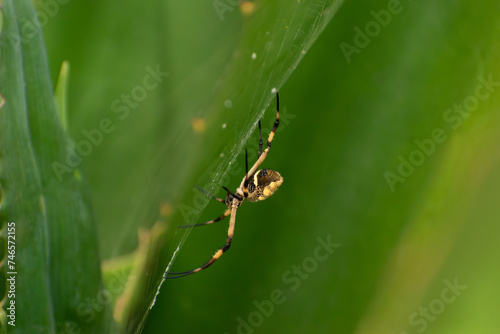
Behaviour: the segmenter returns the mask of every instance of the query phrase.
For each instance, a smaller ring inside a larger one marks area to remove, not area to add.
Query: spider
[[[276,94],[277,112],[274,124],[267,141],[267,147],[262,151],[263,146],[261,124],[259,119],[259,144],[258,159],[250,169],[248,169],[248,153],[245,149],[246,167],[246,172],[240,185],[234,193],[223,186],[223,188],[227,193],[225,200],[216,197],[210,194],[198,187],[203,192],[218,201],[225,204],[227,208],[223,215],[217,218],[201,224],[178,226],[181,228],[194,227],[208,225],[220,221],[229,216],[230,218],[228,233],[225,245],[216,252],[209,261],[197,268],[189,271],[181,272],[166,272],[165,278],[177,278],[189,275],[200,271],[209,267],[217,260],[230,248],[234,233],[236,214],[237,210],[246,198],[251,202],[261,201],[271,196],[279,187],[283,183],[283,179],[279,173],[273,170],[265,169],[257,170],[267,156],[270,150],[272,141],[279,124],[279,97],[277,92]]]

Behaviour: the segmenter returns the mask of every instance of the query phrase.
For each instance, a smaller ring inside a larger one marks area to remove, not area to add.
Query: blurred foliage
[[[130,300],[120,321],[131,331],[140,323],[173,251],[181,244],[172,271],[188,270],[203,264],[226,239],[227,222],[185,231],[174,226],[217,218],[225,207],[199,194],[196,183],[222,198],[221,184],[235,190],[244,174],[244,147],[253,158],[259,141],[255,123],[262,117],[265,137],[275,116],[272,88],[279,88],[283,119],[269,155],[262,167],[279,170],[286,182],[268,201],[243,205],[238,213],[232,249],[209,269],[189,277],[165,282],[145,325],[144,333],[269,333],[282,332],[305,333],[493,333],[499,325],[493,313],[499,308],[496,258],[500,253],[498,242],[499,155],[496,146],[500,138],[500,86],[498,5],[490,1],[363,1],[339,3],[326,1],[257,1],[236,6],[229,1],[193,2],[72,1],[67,3],[37,1],[37,10],[48,18],[43,26],[52,81],[56,83],[63,60],[72,64],[66,103],[68,130],[76,145],[100,128],[103,136],[79,166],[88,182],[97,226],[100,255],[109,264],[124,261],[133,280],[107,273],[104,281],[113,301]],[[154,231],[140,233],[157,242],[149,247],[138,241],[138,229]],[[218,12],[214,4],[228,4],[228,11]],[[334,245],[331,255],[322,245],[330,240]],[[134,270],[129,255],[137,249]],[[136,284],[137,289],[123,288],[124,282]]]

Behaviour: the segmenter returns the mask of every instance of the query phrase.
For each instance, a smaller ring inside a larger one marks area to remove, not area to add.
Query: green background
[[[209,269],[182,279],[166,281],[144,327],[144,333],[423,333],[493,333],[498,327],[498,255],[500,175],[498,143],[500,139],[500,43],[500,7],[495,1],[345,1],[335,14],[336,1],[256,1],[253,14],[244,14],[234,5],[220,17],[211,1],[174,2],[98,1],[73,0],[52,10],[39,0],[37,9],[51,17],[43,27],[51,77],[55,87],[62,61],[68,60],[71,67],[68,90],[68,130],[75,144],[86,139],[83,132],[98,128],[102,119],[109,118],[115,126],[81,163],[81,171],[88,183],[101,258],[109,262],[136,250],[138,228],[150,228],[160,217],[160,207],[165,208],[166,235],[160,254],[147,270],[137,273],[147,284],[141,301],[147,305],[175,248],[182,243],[172,271],[190,270],[204,263],[226,241],[227,221],[190,230],[188,238],[175,226],[209,220],[222,214],[224,205],[199,195],[194,186],[199,185],[223,198],[222,184],[235,190],[244,174],[244,147],[254,160],[258,141],[256,122],[260,117],[266,137],[275,116],[275,99],[270,89],[279,88],[282,122],[263,167],[279,170],[285,181],[277,193],[264,202],[244,204],[238,212],[232,248]],[[141,85],[150,67],[169,74],[121,119],[112,104]],[[318,258],[318,237],[338,245],[322,262]],[[133,323],[147,308],[136,300],[136,312],[126,318]],[[194,119],[203,119],[207,129],[198,132],[191,126]],[[407,172],[391,186],[387,181],[387,171],[396,175]],[[342,42],[358,49],[347,57],[342,51]],[[283,292],[280,302],[269,304],[277,289]],[[442,129],[442,140],[431,141],[434,129]],[[495,82],[487,88],[478,77]],[[381,15],[395,11],[380,24]],[[427,154],[416,142],[426,142]],[[461,286],[457,291],[448,287],[456,282]],[[478,91],[489,96],[479,100]]]

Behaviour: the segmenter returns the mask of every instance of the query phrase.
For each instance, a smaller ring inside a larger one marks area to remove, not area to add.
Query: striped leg
[[[259,144],[258,157],[260,157],[262,150],[263,145],[262,136],[261,126],[261,122],[260,119],[258,123],[259,129]]]
[[[197,224],[191,225],[186,225],[178,226],[178,228],[187,228],[200,226],[212,224],[219,221],[223,220],[225,218],[230,215],[231,211],[230,209],[227,209],[222,216],[219,217],[215,219],[208,221],[204,223]]]
[[[277,92],[276,94],[277,108],[277,116],[272,130],[269,136],[267,143],[267,152],[269,151],[273,138],[279,124],[279,96]],[[258,157],[260,158],[262,150],[263,145],[261,129],[261,124],[259,119],[259,146]]]
[[[243,192],[244,198],[248,197],[248,175],[249,177],[248,168],[248,153],[246,148],[245,150],[245,159],[246,171],[243,188]],[[260,155],[260,148],[259,150],[259,157]],[[259,122],[259,128],[260,126],[260,120]],[[261,141],[262,143],[262,140]]]
[[[276,93],[277,111],[276,119],[274,123],[274,125],[269,135],[267,142],[267,146],[264,152],[263,153],[266,157],[270,149],[271,145],[273,139],[277,129],[279,125],[279,97],[278,93]],[[260,165],[264,159],[263,158],[259,164]]]
[[[220,221],[227,217],[230,213],[230,209],[227,209],[222,216],[204,223],[197,224],[191,225],[186,225],[178,226],[178,228],[187,228],[200,226],[212,224],[216,222]],[[222,203],[225,203],[225,201],[213,195],[202,188],[196,185],[195,187],[202,192],[208,196]]]
[[[248,177],[254,174],[267,156],[270,150],[272,141],[279,125],[279,96],[276,92],[277,110],[276,119],[273,127],[269,135],[267,142],[267,146],[265,150],[261,153],[261,145],[262,139],[259,145],[259,158],[255,163],[249,171],[248,168],[248,161],[246,162],[247,164],[245,179],[242,183],[243,192],[247,198],[248,194],[247,188],[248,184]],[[260,128],[260,120],[259,122],[259,130]]]
[[[214,254],[210,260],[200,267],[190,271],[182,272],[167,272],[165,278],[178,278],[192,274],[200,271],[207,268],[213,264],[217,260],[221,257],[223,253],[227,251],[230,248],[234,233],[235,223],[235,218],[237,209],[240,203],[236,198],[232,203],[230,211],[231,215],[227,239],[225,245],[221,248]]]
[[[224,200],[213,195],[207,191],[200,187],[196,185],[195,186],[195,187],[206,195],[222,203],[226,203],[225,202]]]

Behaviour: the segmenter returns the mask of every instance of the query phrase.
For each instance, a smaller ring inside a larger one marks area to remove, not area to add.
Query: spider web
[[[225,146],[210,175],[208,183],[202,186],[212,194],[219,188],[224,178],[235,165],[235,161],[249,138],[255,131],[258,120],[262,118],[268,106],[275,103],[275,92],[279,90],[297,66],[343,2],[342,0],[328,0],[326,1],[298,1],[294,3],[283,1],[262,3],[244,24],[239,44],[233,54],[225,71],[218,79],[208,97],[210,105],[202,111],[207,115],[206,119],[225,128],[226,122],[231,125],[232,141]],[[165,194],[165,184],[169,184],[172,198],[182,189],[189,183],[189,175],[198,172],[187,167],[179,172],[179,165],[172,169],[172,163],[164,157],[172,154],[171,147],[182,147],[183,158],[175,161],[183,160],[185,166],[196,166],[201,152],[199,148],[186,149],[185,138],[192,129],[184,128],[169,136],[164,145],[165,150],[158,154],[158,162],[151,164],[161,167],[151,175],[175,175],[174,179],[156,182],[150,191],[159,194]],[[165,279],[153,273],[169,271],[193,228],[176,229],[171,254],[166,265],[160,261],[146,283],[146,292],[143,313],[130,316],[135,318],[136,327],[129,321],[128,328],[136,328],[136,333],[141,331],[148,313],[155,304]],[[196,224],[200,214],[209,202],[209,198],[205,197],[193,215],[180,226]],[[229,101],[238,111],[238,118],[227,114],[220,106]],[[178,90],[188,89],[196,90],[188,86],[196,82],[196,78],[187,78]],[[138,212],[130,221],[144,221],[148,218]],[[216,147],[212,147],[206,151],[221,151]],[[238,175],[238,184],[245,173]],[[263,130],[263,137],[267,136],[268,132]],[[279,130],[285,130],[282,122]],[[172,201],[175,207],[180,201]],[[142,201],[147,202],[145,193]],[[193,150],[189,154],[184,152]],[[283,104],[280,111],[283,112]]]

